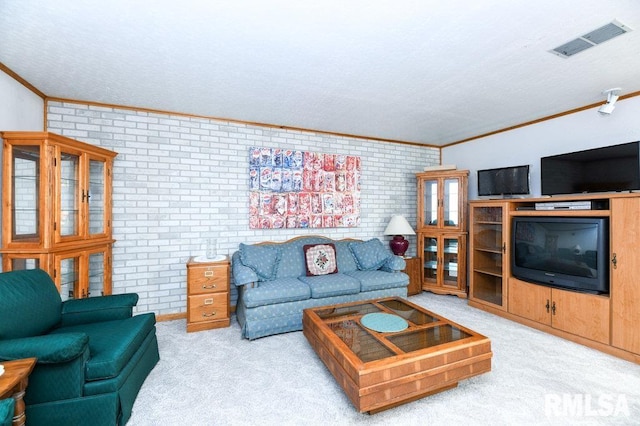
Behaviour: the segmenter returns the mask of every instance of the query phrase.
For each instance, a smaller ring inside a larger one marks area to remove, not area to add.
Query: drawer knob
[[[202,316],[205,317],[212,317],[216,315],[216,312],[215,311],[211,313],[203,313]]]
[[[208,285],[203,284],[202,287],[204,289],[212,289],[216,288],[216,284]]]
[[[214,271],[210,270],[206,271],[204,273],[205,278],[206,277],[213,277],[214,275]]]

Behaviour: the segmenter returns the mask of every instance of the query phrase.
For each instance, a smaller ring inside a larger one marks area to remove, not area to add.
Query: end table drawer
[[[223,266],[197,267],[188,269],[188,278],[187,276],[189,294],[207,293],[229,291],[229,281],[228,277],[229,269],[227,265]]]
[[[219,294],[204,295],[198,296],[189,296],[189,300],[190,308],[188,314],[190,322],[209,321],[219,319],[224,319],[228,318],[227,292]]]

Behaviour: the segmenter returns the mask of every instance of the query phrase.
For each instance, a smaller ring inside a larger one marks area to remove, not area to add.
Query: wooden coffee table
[[[491,370],[491,344],[488,338],[401,298],[384,299],[306,309],[303,314],[303,333],[359,412],[374,413],[439,392],[456,387],[459,381]],[[406,320],[407,327],[404,331],[378,332],[362,325],[362,316],[373,313],[393,314]]]

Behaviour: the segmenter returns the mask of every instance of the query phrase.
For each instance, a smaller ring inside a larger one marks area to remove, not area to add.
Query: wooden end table
[[[28,378],[32,371],[36,363],[36,358],[27,358],[18,360],[2,362],[5,370],[4,374],[0,378],[0,398],[5,398],[12,397],[15,401],[15,407],[12,426],[22,426],[26,424],[25,405],[23,399],[28,382]]]

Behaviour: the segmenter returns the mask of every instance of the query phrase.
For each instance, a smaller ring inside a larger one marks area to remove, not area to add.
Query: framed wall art
[[[357,227],[360,223],[360,187],[361,165],[360,157],[337,154],[330,154],[274,148],[250,147],[249,159],[250,213],[249,221],[250,229],[307,228],[324,228]]]

